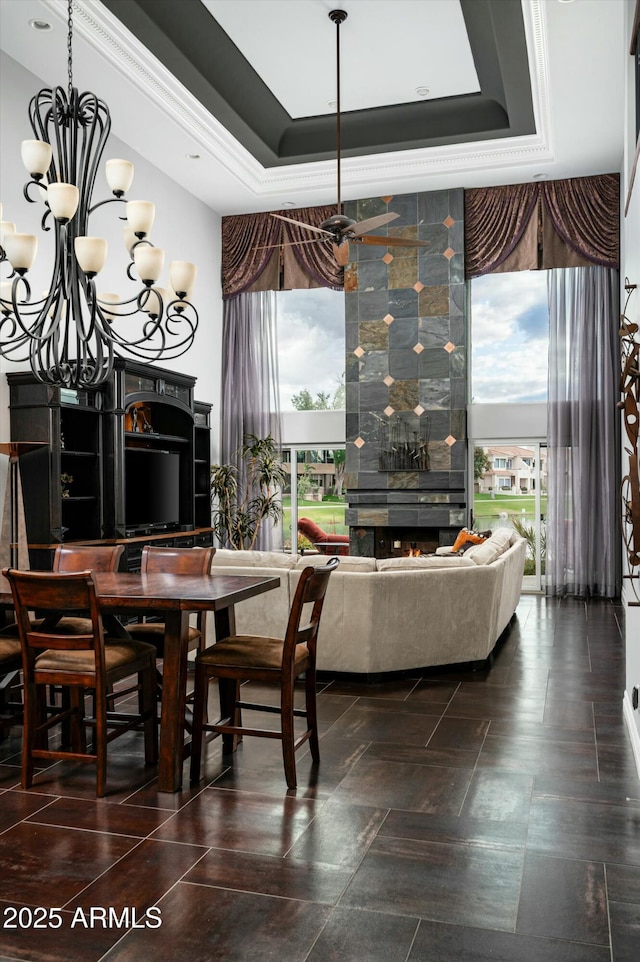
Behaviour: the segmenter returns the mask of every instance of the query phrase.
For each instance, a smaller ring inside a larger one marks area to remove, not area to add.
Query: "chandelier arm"
[[[98,209],[103,206],[114,203],[122,203],[126,204],[127,202],[126,198],[122,197],[111,197],[104,200],[100,201],[88,209],[88,216],[90,216]],[[125,221],[127,220],[126,216],[118,218]]]

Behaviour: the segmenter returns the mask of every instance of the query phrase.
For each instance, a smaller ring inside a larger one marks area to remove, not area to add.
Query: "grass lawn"
[[[524,508],[524,517],[528,520],[533,520],[535,512],[535,495],[513,495],[496,493],[493,498],[488,494],[474,494],[474,517],[476,524],[480,526],[483,519],[489,520],[498,518],[505,511],[509,517],[517,516],[522,517]],[[547,495],[541,495],[541,513],[545,516],[547,508]]]
[[[330,534],[349,534],[348,528],[344,522],[344,515],[346,506],[346,502],[322,502],[301,500],[298,504],[298,517],[306,517],[315,522],[321,529]],[[285,539],[290,537],[291,517],[291,504],[290,497],[284,496],[283,501],[283,529]]]
[[[534,519],[535,501],[534,495],[513,495],[496,493],[493,498],[488,494],[474,494],[474,518],[476,527],[490,527],[505,512],[509,518],[516,516],[530,523]],[[298,517],[306,517],[312,520],[328,534],[348,534],[348,528],[344,522],[345,502],[323,502],[300,500],[298,507]],[[283,499],[283,531],[285,540],[291,537],[291,499],[286,495]],[[541,499],[541,511],[545,515],[547,506],[547,499],[545,494]]]

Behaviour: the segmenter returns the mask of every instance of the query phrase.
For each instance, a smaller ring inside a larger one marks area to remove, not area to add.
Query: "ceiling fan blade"
[[[334,236],[330,232],[318,227],[313,226],[276,213],[271,213],[271,216],[276,218],[296,225],[296,226],[330,237]]]
[[[347,240],[344,240],[339,244],[334,243],[332,246],[336,264],[340,267],[344,267],[349,261],[349,244]]]
[[[372,230],[376,229],[398,218],[400,215],[396,213],[391,212],[376,216],[357,223],[346,229],[345,232],[348,236],[358,236]]]
[[[425,247],[430,246],[430,242],[422,240],[398,237],[394,236],[363,235],[352,238],[352,241],[369,245],[409,247]]]

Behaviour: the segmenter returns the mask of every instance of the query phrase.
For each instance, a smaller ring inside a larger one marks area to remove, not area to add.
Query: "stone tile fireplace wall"
[[[405,546],[413,541],[430,545],[451,543],[466,520],[466,463],[467,336],[463,252],[463,190],[457,189],[347,202],[344,213],[358,221],[390,210],[401,216],[386,229],[391,236],[417,237],[430,242],[427,248],[351,245],[351,264],[345,269],[346,332],[346,467],[347,513],[352,555],[378,556],[408,553]]]

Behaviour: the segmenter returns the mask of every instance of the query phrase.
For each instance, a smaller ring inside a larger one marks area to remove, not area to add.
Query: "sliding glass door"
[[[313,548],[313,544],[298,531],[298,519],[304,517],[313,522],[329,540],[336,534],[349,534],[345,521],[345,511],[346,505],[343,488],[345,450],[343,446],[333,448],[283,447],[283,458],[290,481],[284,492],[282,533],[284,549],[294,551]]]
[[[473,526],[477,531],[494,530],[501,527],[514,529],[527,540],[527,554],[522,590],[541,591],[544,583],[546,552],[547,468],[547,453],[546,444],[536,441],[520,440],[512,442],[504,441],[479,440],[474,442],[473,471]]]

